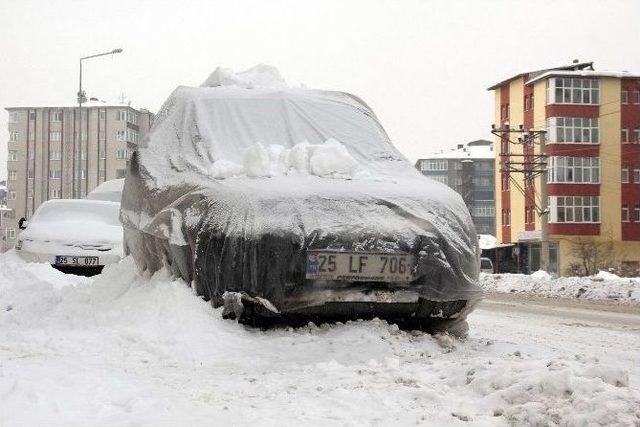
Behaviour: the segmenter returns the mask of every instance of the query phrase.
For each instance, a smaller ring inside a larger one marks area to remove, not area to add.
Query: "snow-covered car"
[[[99,185],[94,189],[88,193],[86,198],[90,200],[100,200],[111,201],[120,203],[122,195],[124,184],[124,178],[120,178],[106,181]]]
[[[21,218],[21,225],[23,229],[20,233],[15,248],[17,253],[26,261],[49,263],[60,271],[79,273],[90,275],[99,273],[105,265],[119,262],[123,253],[123,230],[119,218],[120,203],[108,201],[72,199],[48,200],[40,205],[28,222]]]
[[[218,306],[224,305],[223,315],[249,322],[273,319],[336,319],[378,317],[426,328],[464,324],[465,317],[482,295],[477,283],[479,271],[478,239],[469,213],[461,197],[447,186],[426,178],[394,147],[371,109],[359,97],[340,92],[287,87],[274,68],[260,66],[239,74],[218,68],[201,87],[178,87],[162,106],[150,131],[134,153],[124,187],[121,216],[125,231],[125,252],[131,253],[139,267],[153,272],[165,266],[194,286],[197,293]]]

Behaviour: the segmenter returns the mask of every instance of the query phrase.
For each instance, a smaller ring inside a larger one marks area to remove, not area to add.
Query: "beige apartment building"
[[[131,152],[148,131],[153,120],[153,114],[145,109],[136,109],[127,105],[109,104],[93,100],[83,104],[82,123],[79,119],[79,110],[77,106],[31,107],[6,107],[9,114],[8,129],[9,133],[7,173],[7,208],[11,210],[5,213],[1,238],[4,250],[13,247],[18,231],[17,222],[22,217],[29,218],[41,203],[49,199],[66,198],[81,198],[104,181],[124,177]]]

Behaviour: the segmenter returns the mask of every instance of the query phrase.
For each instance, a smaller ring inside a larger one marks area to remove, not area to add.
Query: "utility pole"
[[[525,207],[527,201],[534,207],[537,214],[540,218],[541,226],[541,244],[540,265],[545,270],[549,271],[549,247],[547,227],[548,219],[548,199],[546,187],[547,183],[547,157],[545,153],[545,140],[546,130],[525,129],[521,123],[517,128],[511,128],[508,122],[499,128],[492,124],[491,133],[499,137],[501,141],[511,144],[523,146],[523,154],[512,154],[510,150],[501,150],[501,167],[499,172],[509,174],[509,179],[513,186],[525,197]],[[536,203],[536,194],[534,184],[536,176],[541,176],[541,187],[539,191],[540,201]],[[513,177],[513,173],[523,174],[525,187],[524,189]],[[534,153],[536,144],[540,146],[539,154]],[[528,195],[527,188],[533,188],[533,193]]]

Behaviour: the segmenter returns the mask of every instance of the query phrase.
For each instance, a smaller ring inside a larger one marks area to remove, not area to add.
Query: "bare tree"
[[[613,263],[613,244],[611,240],[603,241],[599,241],[587,238],[579,238],[571,241],[571,249],[573,254],[579,261],[570,265],[570,274],[587,276],[595,274],[600,270],[612,265]]]

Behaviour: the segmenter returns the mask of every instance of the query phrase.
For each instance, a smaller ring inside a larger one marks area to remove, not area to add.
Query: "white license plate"
[[[93,256],[56,256],[55,261],[55,265],[62,266],[99,266],[99,257]]]
[[[307,252],[306,279],[354,281],[399,282],[409,282],[414,280],[414,256],[406,253],[378,253],[326,251],[320,250],[309,250]]]

